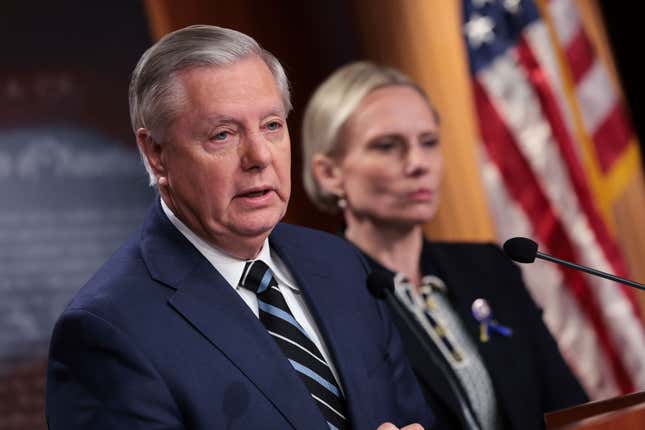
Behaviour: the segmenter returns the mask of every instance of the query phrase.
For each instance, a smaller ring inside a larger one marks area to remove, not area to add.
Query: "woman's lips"
[[[420,189],[416,190],[407,194],[407,199],[417,202],[426,202],[432,200],[434,194],[432,190],[425,188]]]

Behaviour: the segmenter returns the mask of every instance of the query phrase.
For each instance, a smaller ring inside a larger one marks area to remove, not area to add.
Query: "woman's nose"
[[[429,167],[427,158],[419,144],[411,144],[407,149],[405,156],[405,174],[414,176],[426,173]]]

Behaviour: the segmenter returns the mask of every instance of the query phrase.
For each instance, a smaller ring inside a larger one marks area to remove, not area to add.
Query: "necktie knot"
[[[257,294],[262,294],[270,287],[276,284],[273,274],[268,265],[261,260],[247,261],[239,285]]]

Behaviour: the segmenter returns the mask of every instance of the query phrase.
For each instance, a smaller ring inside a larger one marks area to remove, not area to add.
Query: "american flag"
[[[499,240],[515,236],[535,237],[543,252],[622,276],[628,275],[625,264],[611,230],[610,207],[624,177],[639,164],[637,144],[619,95],[605,65],[600,61],[584,28],[573,0],[465,0],[463,4],[463,30],[468,53],[482,146],[483,177]],[[543,307],[545,321],[555,336],[564,356],[592,398],[598,399],[645,388],[645,334],[633,290],[611,282],[547,263],[536,263],[521,267],[534,299]]]

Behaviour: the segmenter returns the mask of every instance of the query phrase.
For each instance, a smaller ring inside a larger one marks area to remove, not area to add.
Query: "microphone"
[[[375,270],[368,275],[367,281],[367,285],[368,289],[373,296],[380,300],[385,299],[389,295],[393,295],[394,289],[393,277],[387,272],[382,270]]]
[[[382,270],[374,270],[367,276],[367,287],[371,294],[377,299],[386,301],[390,307],[403,323],[403,324],[413,335],[424,354],[429,359],[431,363],[437,367],[446,378],[459,403],[460,408],[468,429],[477,430],[482,430],[478,422],[461,384],[438,351],[434,347],[429,344],[428,336],[414,320],[414,318],[406,308],[394,294],[394,282],[392,274]]]
[[[585,266],[580,265],[545,254],[538,251],[538,244],[534,241],[530,239],[522,237],[515,237],[507,240],[502,246],[507,256],[513,260],[520,263],[532,263],[537,258],[553,262],[597,276],[640,289],[645,291],[645,285],[629,280],[604,272]]]

